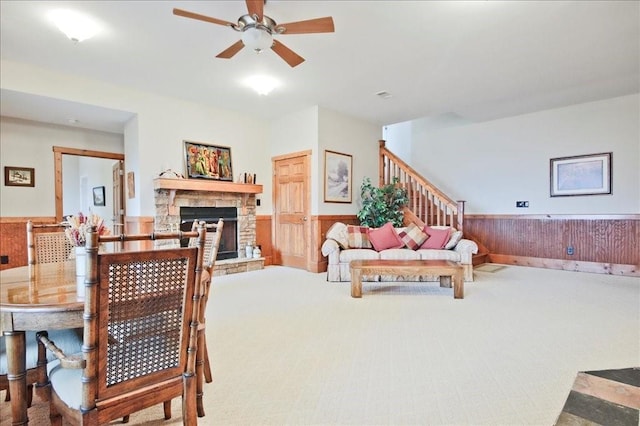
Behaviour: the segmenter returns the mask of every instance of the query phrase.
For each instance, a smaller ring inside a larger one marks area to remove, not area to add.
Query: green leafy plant
[[[377,227],[382,227],[385,223],[390,222],[396,227],[402,226],[404,214],[403,208],[407,205],[408,201],[407,190],[398,184],[398,178],[394,178],[392,182],[381,187],[374,187],[368,177],[363,180],[361,187],[361,193],[362,207],[357,216],[362,226]]]

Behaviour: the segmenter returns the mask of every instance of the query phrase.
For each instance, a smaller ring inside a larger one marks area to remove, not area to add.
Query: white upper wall
[[[379,126],[314,106],[288,115],[270,123],[233,112],[171,98],[162,97],[128,88],[54,72],[23,64],[2,60],[2,88],[130,112],[134,115],[124,128],[125,173],[134,172],[135,198],[127,198],[127,216],[153,216],[155,212],[153,181],[162,170],[170,169],[185,173],[183,140],[231,147],[234,182],[242,172],[256,173],[258,184],[263,185],[263,194],[258,195],[262,202],[257,214],[271,214],[272,208],[271,157],[306,150],[312,150],[312,214],[336,213],[353,214],[358,211],[356,204],[360,183],[365,174],[375,179],[377,175],[377,141],[381,135]],[[324,148],[355,155],[353,175],[353,202],[349,204],[325,204],[323,196]]]
[[[0,216],[16,216],[55,217],[54,146],[62,146],[71,148],[123,153],[123,135],[30,121],[0,116],[0,164],[3,171],[5,166],[31,167],[35,169],[35,187],[16,187],[0,186]]]
[[[318,207],[314,210],[314,214],[356,214],[361,207],[360,198],[360,187],[365,176],[371,178],[372,182],[376,183],[378,179],[378,148],[381,137],[381,128],[363,120],[349,117],[331,110],[320,108],[319,113],[318,154],[315,162],[318,178],[312,195]],[[324,201],[324,178],[325,161],[324,150],[334,151],[352,156],[352,180],[351,184],[352,198],[351,203],[328,203]]]
[[[183,140],[226,146],[231,148],[234,182],[241,172],[257,173],[259,183],[265,185],[265,192],[270,193],[271,179],[263,180],[270,175],[270,164],[268,142],[268,125],[265,121],[231,111],[218,109],[173,98],[164,97],[136,90],[10,61],[2,61],[1,88],[131,112],[137,115],[125,130],[125,173],[133,171],[135,175],[136,198],[132,199],[127,198],[127,215],[155,216],[153,181],[161,171],[170,168],[183,174],[185,170]],[[271,209],[264,205],[258,208],[258,214],[269,214]]]
[[[453,127],[430,127],[422,120],[412,121],[410,138],[412,166],[453,199],[467,201],[466,212],[476,214],[640,214],[640,111],[638,94],[600,101],[587,103],[487,122]],[[612,151],[612,195],[549,197],[550,159],[554,158]],[[529,201],[530,208],[515,208],[516,200]]]

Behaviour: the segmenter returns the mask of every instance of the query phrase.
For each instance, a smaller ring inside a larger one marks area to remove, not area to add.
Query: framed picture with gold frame
[[[324,201],[338,203],[352,203],[352,157],[351,155],[328,150],[325,150],[324,188]]]

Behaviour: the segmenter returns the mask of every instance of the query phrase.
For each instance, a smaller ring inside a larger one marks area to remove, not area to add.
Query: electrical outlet
[[[574,255],[574,247],[572,246],[568,246],[566,250],[568,256],[569,255]]]
[[[261,202],[260,198],[257,198],[256,201],[256,206],[261,206]]]
[[[9,262],[9,256],[7,255],[3,255],[1,256],[0,257],[0,264],[8,264]]]
[[[528,208],[529,206],[529,202],[527,201],[516,201],[516,207],[519,208]]]

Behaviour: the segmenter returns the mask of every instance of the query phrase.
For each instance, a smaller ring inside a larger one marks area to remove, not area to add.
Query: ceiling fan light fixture
[[[94,20],[83,14],[67,9],[57,9],[49,12],[49,17],[57,27],[61,31],[71,40],[75,42],[80,42],[88,39],[94,36],[100,31],[100,27]]]
[[[279,86],[280,86],[280,82],[276,79],[272,77],[265,75],[255,75],[247,78],[245,81],[245,85],[251,88],[256,91],[260,95],[267,95],[274,89]]]
[[[271,34],[265,29],[257,27],[250,27],[243,30],[242,35],[242,41],[244,45],[257,53],[261,53],[263,50],[271,48],[273,42],[273,38]]]

